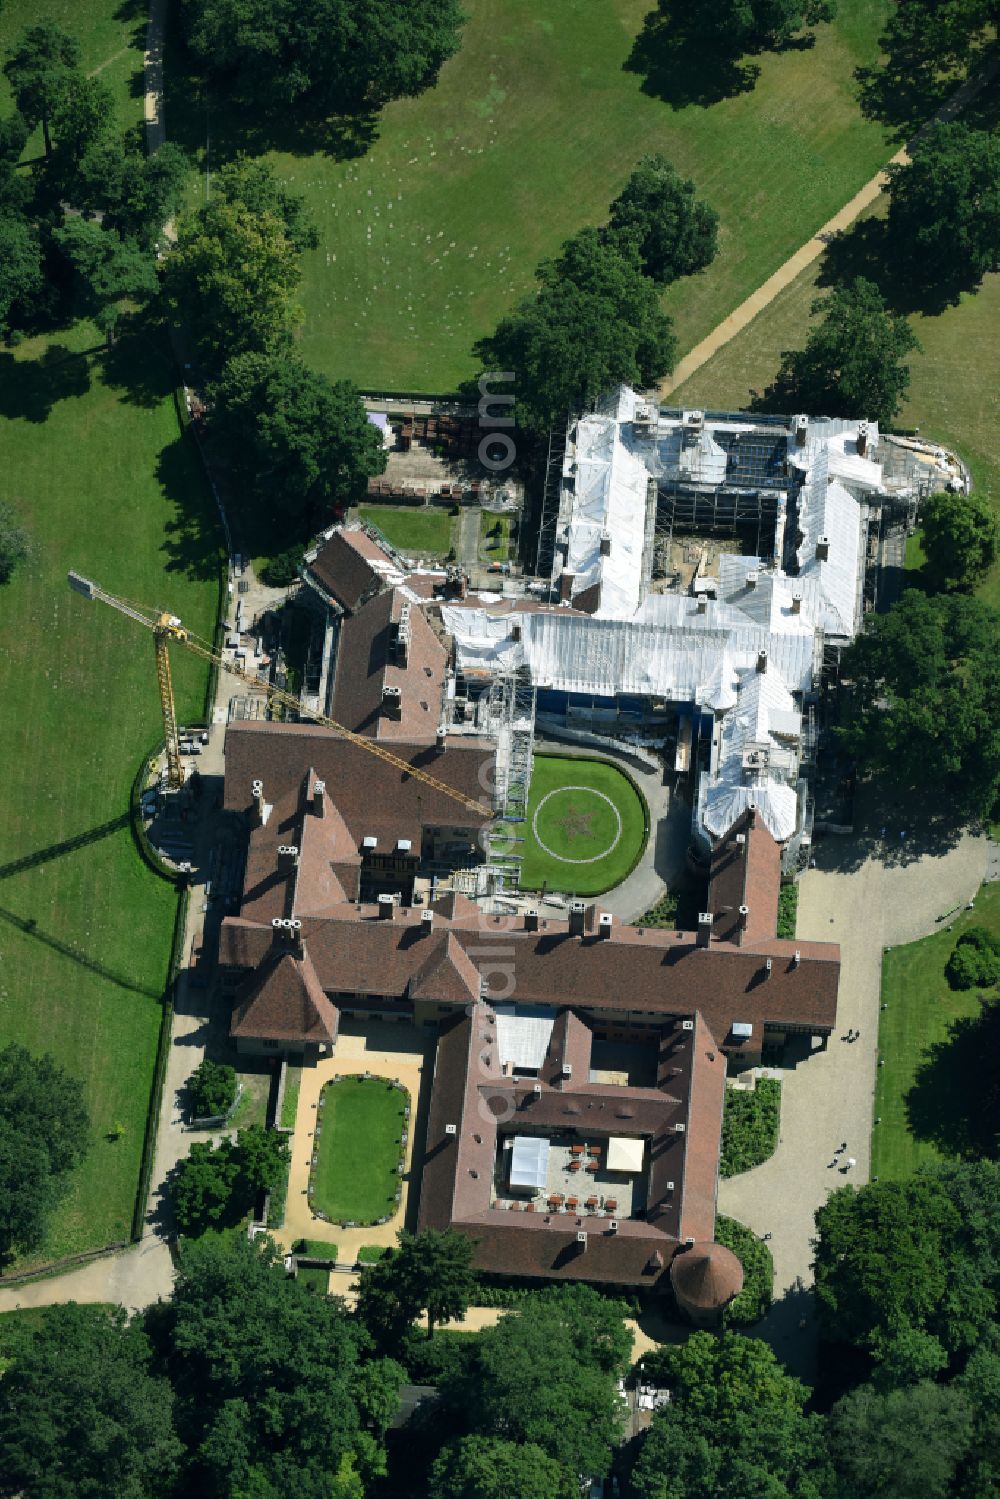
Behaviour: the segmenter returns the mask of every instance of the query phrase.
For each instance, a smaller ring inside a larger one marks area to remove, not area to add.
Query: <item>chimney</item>
[[[397,627],[396,646],[396,660],[398,665],[405,667],[408,663],[408,651],[410,640],[410,610],[408,605],[403,605]]]
[[[569,918],[569,935],[582,936],[585,928],[585,919],[586,905],[582,900],[575,900],[571,903]]]
[[[708,597],[703,594],[698,596],[697,601],[697,613],[704,615],[708,613]]]
[[[559,602],[570,602],[572,595],[573,586],[575,579],[575,572],[564,570],[561,574],[559,580]]]
[[[736,846],[741,848],[745,846],[746,842],[746,834],[742,832],[736,834],[735,839]]]
[[[297,918],[292,918],[286,921],[286,929],[287,939],[293,951],[300,956],[302,952],[302,921]]]
[[[858,456],[865,456],[868,444],[869,428],[868,420],[861,420],[858,427],[856,443]]]
[[[799,415],[794,418],[795,441],[797,446],[801,447],[805,445],[808,431],[809,420],[807,415]]]
[[[611,936],[613,924],[613,918],[612,913],[606,912],[601,912],[598,921],[598,934],[600,938],[607,938]]]
[[[443,722],[438,725],[435,742],[437,751],[443,754],[447,749],[447,724]]]
[[[318,779],[314,783],[312,797],[312,810],[315,816],[323,817],[325,809],[325,781]]]
[[[766,648],[758,651],[756,669],[759,674],[765,674],[767,670],[768,658],[768,654]]]
[[[294,869],[298,862],[299,850],[297,845],[278,845],[277,860],[279,872],[287,873]]]
[[[252,800],[250,812],[252,826],[257,827],[263,825],[264,817],[265,803],[262,780],[255,778],[252,782]]]
[[[395,898],[392,894],[386,893],[382,893],[377,896],[378,917],[381,919],[392,919],[395,906]]]
[[[510,640],[514,642],[519,642],[522,638],[522,625],[518,620],[511,624],[509,635]]]
[[[792,962],[792,967],[798,967],[801,962],[801,950],[795,950]]]
[[[747,809],[749,821],[748,825],[752,827],[756,826],[757,804],[755,800],[750,800],[747,805]]]
[[[284,945],[285,939],[285,933],[284,922],[282,918],[273,918],[271,922],[272,934],[272,942],[276,945]]]
[[[709,946],[713,922],[713,915],[709,912],[703,912],[698,915],[696,938],[697,946],[705,948]]]
[[[402,719],[402,704],[401,691],[399,687],[384,684],[382,690],[382,697],[381,710],[384,717],[398,721]]]
[[[815,555],[817,561],[826,561],[829,557],[830,542],[828,537],[821,536],[817,539]]]
[[[539,930],[539,916],[537,908],[528,908],[524,914],[524,930],[534,932]]]
[[[767,957],[765,965],[765,971],[767,976],[770,976],[773,969],[773,960],[769,957]]]
[[[747,572],[745,579],[746,586],[749,591],[755,589],[759,580],[759,573],[755,568]]]
[[[600,537],[600,555],[606,557],[611,555],[611,534],[607,531],[602,531]]]
[[[433,931],[434,917],[434,913],[430,910],[425,910],[421,912],[420,927],[422,934],[429,934]]]
[[[801,592],[797,591],[792,594],[791,607],[793,614],[801,614],[802,596]]]
[[[741,904],[738,909],[739,915],[739,930],[741,934],[745,932],[747,928],[749,912],[749,906],[745,904]]]

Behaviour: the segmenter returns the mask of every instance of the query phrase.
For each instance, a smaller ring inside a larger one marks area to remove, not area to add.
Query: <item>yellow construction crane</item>
[[[115,596],[76,572],[68,573],[69,586],[86,598],[106,603],[152,632],[154,641],[156,670],[161,706],[167,762],[168,785],[180,787],[184,780],[172,686],[168,647],[172,641],[203,659],[220,667],[258,691],[294,710],[311,721],[328,728],[409,776],[481,815],[489,810],[487,806],[394,754],[372,738],[357,734],[325,715],[303,707],[295,696],[277,687],[264,683],[236,663],[228,661],[209,643],[192,634],[175,615],[155,610]]]

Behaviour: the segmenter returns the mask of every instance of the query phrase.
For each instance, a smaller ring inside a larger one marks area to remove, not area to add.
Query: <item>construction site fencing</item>
[[[163,740],[157,742],[141,760],[130,790],[129,807],[129,822],[134,844],[142,860],[153,873],[179,887],[185,887],[188,876],[165,860],[151,842],[144,827],[141,803],[150,769],[165,751]]]

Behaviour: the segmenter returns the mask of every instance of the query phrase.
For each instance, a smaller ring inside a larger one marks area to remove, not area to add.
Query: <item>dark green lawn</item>
[[[394,1195],[400,1181],[396,1168],[401,1156],[400,1140],[408,1096],[382,1079],[347,1078],[326,1085],[321,1120],[322,1133],[318,1145],[318,1161],[313,1173],[310,1196],[313,1207],[326,1213],[334,1221],[372,1222],[394,1212]]]
[[[128,791],[139,760],[161,733],[150,636],[104,605],[87,603],[65,585],[71,566],[93,576],[112,591],[148,604],[167,604],[202,636],[211,636],[217,593],[216,525],[194,452],[180,436],[171,390],[171,368],[159,346],[144,337],[124,338],[109,364],[92,327],[80,327],[0,353],[0,497],[15,507],[33,539],[34,557],[0,593],[0,756],[4,769],[0,798],[0,1044],[16,1039],[35,1051],[48,1050],[85,1083],[93,1127],[91,1148],[53,1222],[43,1259],[127,1238],[132,1214],[176,902],[174,889],[147,871],[135,853],[126,820]],[[202,664],[186,657],[173,662],[180,717],[200,714],[205,686]],[[105,1138],[117,1120],[126,1126],[122,1139]]]
[[[614,766],[601,761],[544,755],[535,756],[526,822],[506,824],[512,841],[510,851],[523,855],[521,886],[527,890],[546,889],[582,895],[600,894],[621,882],[633,867],[644,847],[646,834],[646,808],[634,784]]]
[[[132,125],[143,117],[142,66],[148,7],[143,0],[5,0],[0,26],[0,42],[5,53],[27,27],[44,20],[52,20],[76,39],[80,47],[82,69],[100,78],[115,94],[122,125]],[[6,79],[0,74],[0,105],[6,113],[9,94]]]
[[[721,214],[720,256],[707,273],[679,283],[666,296],[684,351],[695,344],[821,226],[892,154],[879,127],[861,119],[852,78],[856,66],[873,60],[887,0],[841,0],[836,24],[818,28],[816,46],[763,56],[756,89],[709,106],[662,97],[664,90],[627,66],[653,0],[466,0],[463,45],[433,89],[382,110],[367,150],[352,156],[307,122],[287,119],[272,129],[228,111],[222,98],[201,99],[187,82],[179,47],[169,53],[167,128],[192,150],[202,175],[191,195],[201,198],[207,134],[214,166],[231,151],[275,144],[275,163],[292,188],[305,195],[320,227],[321,243],[305,262],[303,352],[323,371],[389,390],[448,391],[473,370],[471,347],[531,286],[535,266],[581,226],[604,221],[610,203],[642,153],[661,149]],[[681,89],[692,80],[674,75]]]
[[[883,956],[882,1003],[888,1006],[880,1015],[879,1048],[886,1065],[879,1067],[873,1114],[882,1120],[873,1130],[872,1173],[882,1178],[900,1178],[911,1174],[921,1165],[939,1160],[949,1152],[946,1141],[961,1136],[961,1115],[967,1082],[955,1074],[956,1053],[949,1047],[936,1051],[933,1070],[924,1071],[932,1050],[947,1042],[952,1022],[978,1013],[984,991],[952,991],[943,973],[958,936],[970,925],[983,925],[1000,934],[1000,885],[994,883],[981,888],[972,911],[961,910],[937,932],[920,941],[894,949]]]
[[[420,508],[416,507],[364,505],[357,510],[360,517],[377,527],[389,542],[405,553],[444,557],[452,546],[453,520],[446,508]]]

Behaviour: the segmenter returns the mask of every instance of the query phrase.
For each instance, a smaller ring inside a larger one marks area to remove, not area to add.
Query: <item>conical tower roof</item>
[[[679,1299],[701,1310],[720,1309],[730,1302],[743,1287],[743,1269],[740,1261],[734,1253],[724,1246],[715,1242],[694,1245],[687,1251],[675,1255],[670,1270],[671,1283]]]

